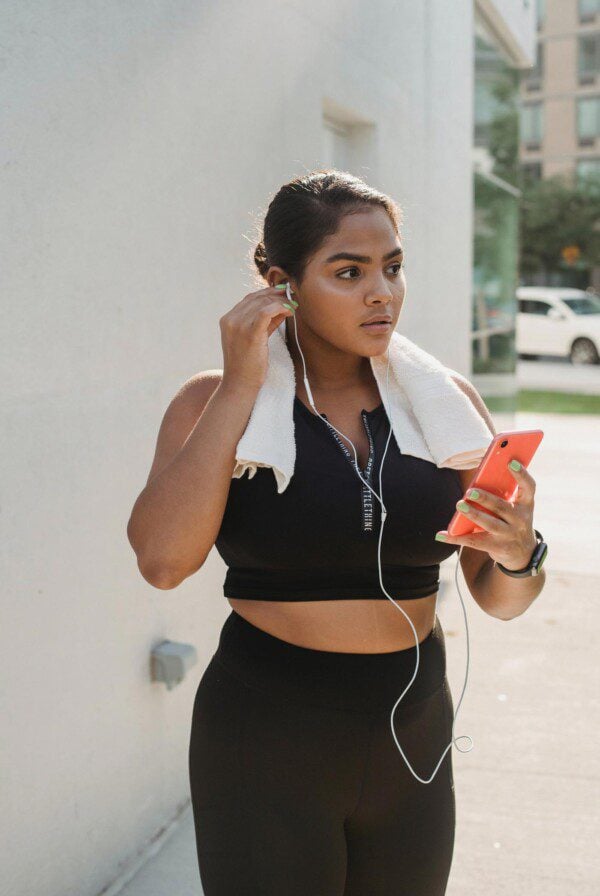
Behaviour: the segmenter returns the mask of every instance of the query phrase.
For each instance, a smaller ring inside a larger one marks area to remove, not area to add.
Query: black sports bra
[[[215,546],[228,568],[223,587],[225,597],[279,601],[307,601],[349,599],[388,599],[380,587],[377,555],[380,524],[380,503],[359,479],[354,468],[354,454],[340,438],[295,395],[294,414],[296,453],[294,473],[283,493],[278,494],[272,468],[258,467],[253,477],[232,478],[226,507]],[[463,493],[458,470],[437,467],[434,463],[409,455],[403,455],[392,432],[384,463],[382,480],[383,498],[388,512],[381,545],[382,581],[394,600],[421,598],[439,590],[439,564],[459,548],[435,540],[435,532],[447,526]],[[381,460],[390,428],[383,403],[371,411],[360,410],[369,443],[369,457],[362,475],[378,494]]]

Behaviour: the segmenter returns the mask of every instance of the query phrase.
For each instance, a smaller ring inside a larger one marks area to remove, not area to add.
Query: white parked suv
[[[517,288],[516,353],[523,356],[551,355],[569,358],[573,364],[598,364],[600,359],[600,296],[575,288],[522,286]]]

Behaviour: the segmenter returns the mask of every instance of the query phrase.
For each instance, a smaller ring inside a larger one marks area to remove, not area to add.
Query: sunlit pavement
[[[600,861],[597,848],[600,813],[600,760],[597,742],[600,729],[598,651],[600,636],[597,622],[600,597],[600,481],[598,475],[599,417],[521,414],[516,417],[513,428],[540,428],[546,433],[529,469],[536,482],[534,524],[549,544],[545,588],[525,614],[506,623],[487,616],[467,595],[459,570],[459,583],[467,608],[470,638],[470,667],[466,693],[455,724],[454,737],[469,733],[475,742],[471,753],[453,752],[457,813],[455,851],[447,896],[477,896],[481,894],[565,896],[591,896],[600,892]],[[464,682],[466,649],[463,614],[454,583],[454,558],[444,565],[448,581],[438,610],[446,635],[448,670],[456,710]],[[463,750],[469,743],[462,739],[457,745]]]
[[[507,423],[500,414],[494,416],[497,428],[541,428],[546,434],[529,468],[537,484],[534,522],[549,544],[546,587],[524,615],[506,623],[484,613],[467,593],[459,569],[459,584],[467,610],[470,640],[470,669],[466,692],[455,724],[454,735],[470,734],[475,744],[468,754],[452,749],[457,808],[455,852],[446,896],[596,896],[600,889],[600,860],[597,846],[600,817],[600,755],[596,744],[600,730],[598,658],[600,590],[600,530],[598,460],[599,417],[521,414]],[[201,896],[191,815],[189,808],[165,845],[121,892],[126,896]],[[448,671],[456,711],[464,680],[466,649],[463,614],[454,584],[455,558],[444,562],[438,610],[446,636]],[[460,739],[458,746],[464,750],[469,742]]]

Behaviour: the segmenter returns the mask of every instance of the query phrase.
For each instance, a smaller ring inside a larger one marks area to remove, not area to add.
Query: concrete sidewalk
[[[510,425],[494,414],[497,429],[541,428],[546,434],[529,469],[537,482],[534,522],[549,544],[546,587],[525,615],[506,623],[487,616],[470,597],[459,569],[459,583],[469,623],[470,667],[466,691],[454,728],[454,737],[469,733],[475,744],[468,754],[453,751],[457,812],[455,852],[446,896],[595,896],[600,890],[600,860],[597,847],[600,829],[600,757],[597,744],[600,731],[597,608],[600,601],[600,483],[598,475],[600,419],[593,416],[519,414]],[[170,838],[123,889],[111,889],[126,896],[201,896],[191,811],[188,806]],[[466,649],[463,614],[454,583],[455,558],[442,565],[443,583],[437,608],[446,636],[449,677],[456,710],[464,682]]]

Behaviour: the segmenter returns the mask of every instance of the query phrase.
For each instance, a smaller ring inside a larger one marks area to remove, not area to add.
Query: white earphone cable
[[[375,492],[360,473],[355,446],[349,438],[319,414],[315,404],[307,377],[305,359],[299,344],[296,319],[293,314],[296,342],[301,355],[304,372],[303,380],[310,403],[316,415],[332,429],[347,440],[352,446],[355,458],[354,465],[357,474],[381,505],[381,524],[378,543],[378,569],[381,589],[396,608],[402,612],[412,628],[416,646],[416,664],[413,676],[409,683],[392,708],[390,718],[391,731],[397,747],[408,768],[415,778],[423,783],[430,783],[435,776],[447,752],[454,744],[459,752],[468,753],[473,747],[473,739],[468,735],[454,736],[454,726],[466,688],[469,666],[469,635],[466,609],[458,583],[458,569],[462,545],[458,551],[455,571],[455,582],[462,608],[465,623],[467,656],[464,684],[454,715],[452,725],[452,739],[443,752],[431,776],[427,779],[421,778],[413,769],[399,744],[394,728],[394,714],[397,707],[417,676],[419,663],[419,644],[418,635],[412,621],[402,607],[398,605],[385,589],[382,578],[381,557],[381,547],[384,524],[387,516],[387,511],[383,503],[382,476],[383,465],[392,433],[391,423],[379,471],[379,495]],[[386,413],[389,407],[389,379],[390,359],[388,347],[388,359],[386,379]],[[472,744],[468,749],[461,749],[457,744],[458,740],[467,738]],[[286,283],[286,292],[288,302],[292,299],[289,283]]]

